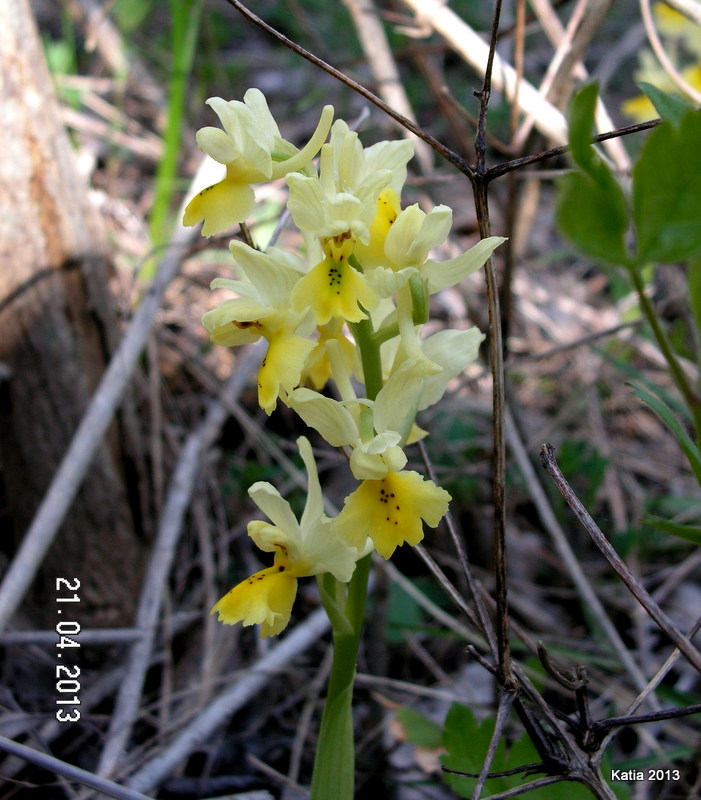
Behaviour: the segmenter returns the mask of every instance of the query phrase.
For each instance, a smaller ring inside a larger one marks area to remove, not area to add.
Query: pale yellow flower
[[[239,267],[249,280],[214,279],[211,288],[224,288],[236,293],[238,297],[225,301],[202,317],[202,323],[213,342],[226,346],[235,346],[257,341],[261,336],[268,341],[268,350],[258,373],[258,397],[260,406],[269,414],[273,411],[279,396],[284,397],[298,385],[307,358],[316,345],[310,336],[315,326],[309,313],[295,311],[290,305],[290,295],[304,273],[304,266],[295,256],[273,248],[267,253],[261,253],[238,241],[233,241],[229,247]]]
[[[266,482],[256,482],[249,490],[250,496],[272,523],[258,520],[248,523],[248,534],[262,551],[275,553],[273,566],[259,571],[241,582],[220,599],[210,612],[219,614],[219,620],[226,624],[261,625],[261,637],[279,634],[288,625],[297,589],[297,579],[330,572],[338,581],[349,582],[355,568],[355,564],[361,553],[342,539],[333,528],[331,519],[324,514],[322,495],[315,463],[310,444],[306,438],[299,437],[297,444],[308,474],[308,490],[307,501],[301,519],[297,520],[289,504],[272,485]]]
[[[216,161],[226,167],[226,175],[221,181],[200,191],[189,203],[184,212],[183,225],[192,226],[204,220],[202,235],[210,236],[246,219],[255,207],[255,196],[251,185],[277,179],[293,171],[304,169],[317,154],[330,128],[333,115],[333,107],[327,105],[323,110],[318,125],[307,145],[300,151],[281,137],[279,129],[268,108],[264,95],[257,89],[248,89],[242,101],[226,101],[218,97],[210,98],[207,102],[220,119],[223,129],[208,127],[200,129],[196,135],[198,147]]]
[[[334,522],[335,530],[352,546],[363,547],[367,538],[371,539],[378,553],[388,559],[397,547],[405,543],[415,546],[423,539],[422,520],[431,527],[436,527],[447,511],[451,497],[448,492],[413,471],[389,472],[380,480],[364,480],[358,488],[346,498],[344,508]]]

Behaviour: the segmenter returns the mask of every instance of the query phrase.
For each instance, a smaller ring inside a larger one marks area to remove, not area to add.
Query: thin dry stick
[[[343,0],[354,22],[363,51],[372,71],[380,95],[388,105],[416,124],[416,120],[408,97],[404,89],[398,69],[384,29],[372,0]],[[432,156],[430,148],[419,138],[405,130],[404,134],[415,141],[415,152],[422,172],[429,173],[432,168]]]
[[[679,648],[674,648],[664,663],[650,681],[643,691],[635,699],[626,710],[625,715],[631,715],[639,708],[651,692],[654,691],[675,664],[681,654]],[[701,628],[701,617],[699,617],[695,623],[686,634],[687,638],[691,639]]]
[[[647,684],[647,680],[629,651],[607,614],[598,596],[592,587],[553,512],[544,490],[537,477],[510,411],[507,408],[506,421],[506,430],[510,446],[520,470],[528,486],[529,492],[544,526],[548,532],[561,559],[583,601],[596,618],[601,628],[619,659],[628,672],[638,691],[642,691]],[[659,708],[653,696],[654,707]]]
[[[480,625],[477,629],[482,631],[488,641],[493,658],[497,660],[498,656],[494,627],[484,604],[481,587],[473,574],[463,540],[457,528],[454,517],[449,509],[445,517],[445,521],[473,599],[477,610],[477,614]],[[429,478],[438,485],[438,481],[426,448],[424,443],[421,439],[418,444],[425,467]],[[453,587],[449,590],[446,586],[446,591],[453,592]],[[443,580],[439,581],[443,586]],[[474,625],[475,620],[471,619]]]
[[[238,710],[247,704],[273,677],[287,669],[292,659],[317,643],[329,628],[330,624],[325,611],[320,608],[298,625],[272,648],[242,676],[237,677],[228,690],[220,694],[184,729],[180,735],[127,781],[128,786],[139,791],[151,791],[220,726],[224,724]]]
[[[185,512],[188,508],[203,454],[215,439],[228,416],[225,402],[216,401],[211,404],[203,422],[187,439],[173,474],[144,581],[135,624],[144,634],[133,646],[117,700],[98,767],[100,775],[111,775],[122,757],[137,715],[145,676],[149,664],[166,582],[170,571]],[[260,347],[254,346],[249,349],[223,390],[222,396],[230,402],[240,393],[260,358]]]
[[[442,609],[416,587],[415,583],[402,574],[391,561],[380,561],[380,567],[385,570],[392,582],[396,584],[431,616],[447,628],[453,631],[469,642],[483,647],[485,643],[479,634],[468,628],[452,615]],[[459,594],[455,591],[455,595],[451,594],[452,598],[457,601]],[[443,573],[442,574],[448,585],[452,586]],[[464,600],[461,609],[465,612]],[[440,585],[444,585],[442,580]]]
[[[580,0],[573,11],[566,29],[558,45],[539,90],[559,107],[570,92],[573,73],[584,54],[586,49],[597,32],[613,1],[614,0]]]
[[[499,700],[495,724],[486,754],[477,780],[472,795],[472,800],[479,800],[495,756],[498,745],[504,732],[507,720],[511,706],[515,698],[515,694],[512,692],[501,691],[499,695]]]
[[[696,0],[666,0],[667,4],[673,7],[680,12],[699,25],[701,25],[701,3]]]
[[[523,794],[531,792],[535,790],[552,784],[561,782],[565,780],[562,776],[547,776],[545,777],[536,779],[509,790],[488,796],[487,798],[483,798],[483,800],[505,800]]]
[[[496,633],[499,677],[502,688],[513,691],[515,687],[509,641],[509,618],[507,592],[505,527],[506,517],[505,507],[506,461],[504,429],[505,396],[503,339],[498,280],[493,259],[491,255],[485,264],[485,275],[489,323],[489,356],[492,379],[493,439],[492,493],[493,507],[493,542],[495,565],[495,588],[497,608]],[[488,202],[488,181],[484,178],[486,171],[486,118],[492,90],[492,81],[501,11],[501,0],[496,1],[489,48],[484,70],[484,81],[479,95],[479,115],[475,142],[476,166],[472,181],[476,214],[481,238],[486,238],[492,235]]]
[[[269,34],[294,52],[329,74],[375,105],[405,128],[427,143],[444,158],[464,174],[468,175],[472,174],[472,168],[467,161],[410,120],[389,106],[379,97],[360,84],[353,80],[344,73],[290,39],[260,18],[238,0],[227,0],[227,2],[262,30]]]
[[[538,18],[544,32],[552,44],[557,45],[562,39],[565,34],[565,30],[555,10],[549,0],[530,0],[530,5]],[[630,169],[630,159],[622,143],[617,139],[608,139],[605,146],[618,169],[625,172]],[[596,124],[599,131],[607,131],[614,129],[614,124],[601,97],[598,97],[596,107]],[[574,65],[572,76],[578,80],[587,80],[588,74],[584,65],[581,61]]]
[[[643,22],[648,40],[655,54],[663,68],[679,89],[690,98],[696,104],[701,104],[701,93],[688,83],[684,78],[668,56],[660,39],[653,19],[649,0],[640,0],[640,5]]]
[[[490,48],[481,37],[442,0],[402,0],[403,3],[414,10],[420,20],[442,36],[457,53],[481,75],[485,74],[490,57]],[[543,97],[533,85],[524,80],[519,81],[515,69],[496,54],[494,58],[493,80],[495,89],[504,92],[509,98],[517,97],[520,110],[528,115],[532,115],[539,130],[546,136],[556,142],[563,144],[567,141],[567,125],[563,114]]]
[[[69,780],[95,789],[116,800],[152,800],[145,795],[132,789],[126,788],[73,765],[2,736],[0,736],[0,749],[39,767]]]
[[[552,444],[546,443],[541,446],[541,462],[552,478],[564,499],[578,518],[596,546],[604,556],[626,586],[658,626],[672,641],[691,664],[701,673],[701,654],[693,645],[676,627],[672,621],[662,610],[636,577],[631,572],[613,548],[605,536],[571,488],[560,470],[554,455]]]

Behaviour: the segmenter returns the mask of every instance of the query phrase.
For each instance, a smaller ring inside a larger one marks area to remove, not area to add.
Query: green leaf
[[[690,438],[676,415],[662,400],[640,384],[630,383],[635,395],[653,410],[671,431],[685,454],[698,483],[701,487],[701,455],[698,448]]]
[[[402,726],[409,742],[420,747],[433,748],[438,748],[442,745],[443,735],[442,727],[420,713],[408,707],[399,707],[395,712],[395,716]]]
[[[701,332],[701,255],[690,261],[688,268],[688,273],[687,277],[688,283],[689,303],[696,325],[698,331]]]
[[[662,531],[684,539],[697,545],[701,545],[701,528],[694,526],[672,522],[651,514],[647,514],[644,518],[644,522]]]
[[[672,123],[673,125],[678,126],[688,111],[693,110],[692,106],[680,97],[669,94],[649,83],[645,82],[640,82],[640,87],[653,104],[659,115],[664,119]]]
[[[630,262],[624,243],[624,239],[628,224],[625,202],[622,192],[612,176],[600,182],[593,180],[589,174],[582,172],[572,172],[560,180],[556,205],[556,222],[560,230],[582,254],[604,262],[626,265]]]
[[[591,142],[597,96],[597,84],[587,85],[575,95],[572,101],[568,118],[570,151],[575,164],[581,169],[566,176],[560,181],[556,209],[556,220],[561,231],[583,254],[606,262],[626,265],[630,262],[625,245],[625,235],[628,228],[628,211],[624,193],[610,169],[597,153]]]
[[[569,144],[572,157],[576,164],[586,172],[591,172],[594,164],[594,149],[591,142],[594,123],[595,111],[598,94],[598,86],[595,82],[585,86],[573,95],[568,115]]]
[[[650,134],[633,169],[633,213],[637,238],[637,263],[656,262],[670,263],[701,255],[701,121],[701,111],[693,111],[686,113],[677,126],[664,121]]]
[[[455,702],[448,713],[443,734],[443,742],[447,752],[442,758],[443,766],[463,772],[479,774],[488,748],[495,722],[491,717],[478,724],[470,709]],[[540,758],[529,738],[525,734],[506,749],[503,738],[499,743],[490,772],[499,772],[528,764],[539,762]],[[591,800],[592,795],[582,784],[563,782],[544,787],[538,790],[538,800]],[[513,775],[488,779],[485,787],[484,796],[509,790],[533,779],[520,773]],[[475,778],[448,773],[443,775],[453,790],[462,797],[470,798],[476,782]]]

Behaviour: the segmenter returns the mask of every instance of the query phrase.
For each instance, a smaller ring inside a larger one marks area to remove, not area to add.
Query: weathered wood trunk
[[[0,3],[0,307],[0,548],[10,559],[48,486],[109,357],[110,346],[119,332],[108,281],[109,263],[100,222],[89,203],[87,188],[76,171],[69,140],[61,121],[28,0]],[[134,503],[130,503],[125,466],[124,437],[115,423],[46,559],[25,606],[38,624],[55,625],[54,583],[56,575],[81,578],[81,616],[84,624],[113,625],[130,622],[140,581],[144,544]]]

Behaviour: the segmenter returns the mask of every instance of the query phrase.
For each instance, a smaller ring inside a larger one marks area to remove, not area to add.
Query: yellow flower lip
[[[328,256],[299,281],[292,292],[291,301],[293,308],[299,311],[311,307],[318,325],[325,325],[333,318],[341,318],[353,323],[368,318],[361,306],[370,310],[379,304],[379,296],[376,291],[368,282],[364,275],[353,268],[343,256],[343,249],[347,247],[349,239],[335,237],[341,254],[338,260]]]
[[[297,588],[297,578],[289,573],[285,565],[276,563],[271,567],[259,571],[238,584],[219,600],[211,610],[211,614],[218,613],[218,619],[225,624],[232,625],[242,621],[244,626],[261,624],[261,638],[279,634],[289,622]]]
[[[370,538],[379,554],[388,559],[397,547],[405,543],[415,546],[423,539],[422,520],[431,527],[436,527],[446,512],[451,498],[448,492],[413,471],[390,473],[380,480],[366,480],[350,495],[346,498],[344,507],[335,522],[336,531],[353,546],[363,547],[366,538]]]
[[[249,495],[271,521],[254,520],[248,524],[248,535],[262,551],[276,554],[273,566],[260,570],[238,584],[219,600],[210,613],[219,613],[219,620],[226,624],[261,625],[261,637],[279,634],[288,624],[297,589],[297,579],[330,572],[340,582],[349,582],[361,554],[341,538],[333,529],[332,522],[324,513],[322,495],[316,466],[309,441],[301,436],[296,443],[307,470],[308,480],[307,502],[301,517],[298,521],[289,504],[270,483],[258,481],[249,488]]]

